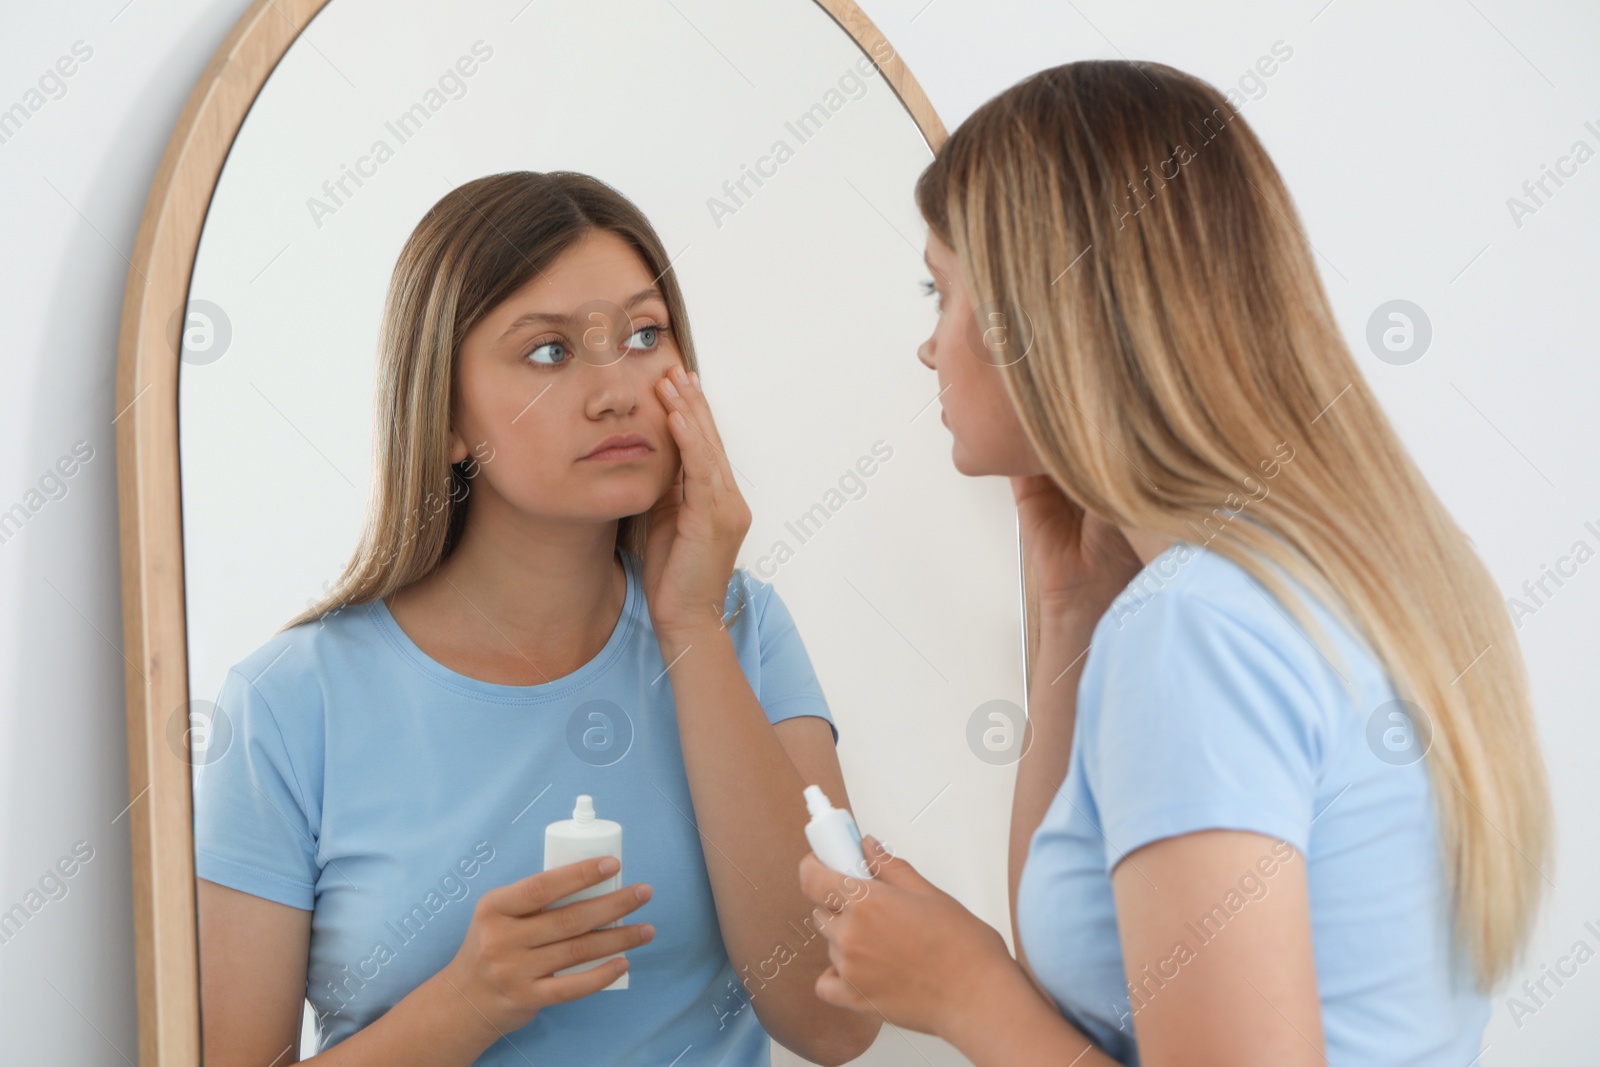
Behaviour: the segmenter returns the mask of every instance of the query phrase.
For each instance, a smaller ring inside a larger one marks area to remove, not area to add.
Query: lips
[[[632,458],[645,455],[654,450],[647,438],[637,433],[612,435],[602,440],[589,452],[579,458],[586,459]]]

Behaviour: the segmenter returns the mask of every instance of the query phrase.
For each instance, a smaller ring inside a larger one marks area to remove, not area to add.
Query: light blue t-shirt
[[[622,921],[653,923],[655,939],[629,951],[629,986],[545,1008],[527,1025],[496,1042],[476,1063],[483,1065],[676,1063],[677,1067],[766,1067],[771,1047],[750,1003],[763,985],[758,975],[735,975],[721,936],[683,761],[670,682],[647,609],[636,555],[622,551],[628,590],[618,623],[598,656],[563,678],[532,686],[497,685],[455,673],[425,654],[403,631],[380,599],[280,633],[229,671],[218,699],[220,711],[194,783],[197,876],[313,913],[307,994],[317,1013],[322,1051],[372,1022],[456,955],[482,893],[542,871],[544,827],[571,816],[576,796],[590,794],[598,815],[623,825],[623,883],[649,882],[654,897]],[[833,721],[793,619],[773,587],[740,569],[730,583],[725,615],[746,604],[728,626],[740,663],[770,722],[807,715]]]
[[[1149,562],[1098,621],[1080,682],[1073,747],[1066,779],[1032,838],[1017,895],[1018,934],[1030,966],[1067,1018],[1121,1064],[1138,1064],[1134,1022],[1212,941],[1267,893],[1286,862],[1306,864],[1315,962],[1328,1062],[1335,1067],[1468,1064],[1477,1057],[1490,1003],[1472,987],[1469,956],[1452,939],[1426,761],[1417,757],[1423,730],[1403,716],[1387,672],[1318,601],[1302,598],[1336,647],[1358,698],[1353,703],[1334,668],[1278,601],[1243,568],[1204,547],[1180,541]],[[1276,840],[1210,911],[1190,918],[1182,946],[1149,968],[1125,975],[1110,878],[1121,857],[1155,840],[1205,829],[1250,830]]]

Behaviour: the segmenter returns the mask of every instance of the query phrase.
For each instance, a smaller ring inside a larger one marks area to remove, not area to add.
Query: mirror
[[[737,564],[776,589],[792,613],[839,732],[837,749],[857,819],[1010,937],[1004,869],[1014,749],[991,742],[996,724],[1021,734],[1024,630],[1014,507],[1004,482],[967,480],[952,467],[932,374],[915,359],[935,312],[919,290],[925,234],[911,188],[945,131],[890,45],[847,0],[782,0],[752,8],[735,0],[561,1],[440,5],[411,0],[257,3],[220,49],[175,132],[147,208],[125,308],[119,399],[142,1063],[199,1063],[191,779],[230,752],[230,716],[216,704],[227,672],[330,588],[355,547],[372,483],[372,404],[379,318],[396,255],[420,218],[446,192],[478,177],[508,171],[580,170],[612,185],[642,209],[663,241],[683,293],[708,398],[753,520]],[[311,953],[324,969],[309,985],[302,1057],[354,995],[336,995],[330,975],[370,958],[371,947],[317,943]],[[501,885],[541,869],[538,851],[516,842],[488,880]],[[888,1037],[860,1063],[923,1063],[926,1046]],[[530,796],[530,828],[564,817],[572,797]],[[440,870],[405,870],[420,902],[441,885]],[[774,1045],[774,1062],[801,1062]],[[476,830],[455,833],[469,852]]]

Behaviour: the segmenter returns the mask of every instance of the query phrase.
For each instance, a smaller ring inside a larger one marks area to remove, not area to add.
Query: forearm
[[[1009,839],[1008,870],[1014,941],[1020,957],[1020,945],[1015,927],[1017,888],[1032,837],[1067,774],[1076,715],[1077,692],[1096,618],[1083,614],[1071,616],[1048,614],[1042,620],[1035,660],[1030,665],[1028,735],[1025,739],[1025,754],[1017,764]]]
[[[1059,1013],[1053,1003],[1047,1002],[1020,969],[1008,961],[1005,969],[973,981],[969,992],[947,1016],[939,1034],[978,1067],[1115,1067],[1116,1063]]]
[[[803,782],[749,684],[725,629],[693,637],[663,638],[662,650],[669,669],[685,766],[723,939],[736,977],[769,1033],[797,1051],[828,1035],[857,1032],[865,1021],[856,1013],[824,1003],[815,996],[814,983],[828,965],[827,946],[811,919],[811,903],[801,892],[795,870],[809,848],[804,832]]]
[[[325,1052],[302,1062],[324,1067],[470,1067],[502,1035],[448,980],[443,970],[424,982],[372,1023]]]

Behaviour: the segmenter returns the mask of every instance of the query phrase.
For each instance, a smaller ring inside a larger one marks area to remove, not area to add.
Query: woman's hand
[[[857,879],[831,870],[809,852],[799,865],[802,892],[818,905],[812,916],[828,943],[831,965],[817,980],[814,991],[823,1002],[881,1016],[899,1026],[942,1036],[955,1032],[976,1001],[975,992],[987,983],[990,988],[1019,978],[1023,987],[1028,982],[1009,952],[1000,934],[920,875],[908,862],[892,856],[870,835],[863,839],[863,850],[873,879]]]
[[[658,393],[669,410],[668,425],[680,452],[682,466],[674,483],[650,511],[643,580],[652,621],[659,638],[682,641],[700,632],[721,630],[724,607],[736,555],[751,522],[751,513],[738,488],[697,374],[687,375],[681,365],[675,365],[657,383]]]
[[[1010,478],[1019,516],[1025,557],[1036,578],[1041,612],[1046,619],[1074,615],[1093,620],[1098,619],[1143,566],[1120,529],[1066,497],[1047,474]]]
[[[603,857],[557,867],[488,891],[480,897],[459,952],[438,975],[455,990],[445,1000],[465,998],[471,1008],[460,1013],[469,1025],[494,1028],[493,1039],[525,1026],[543,1007],[580,998],[605,988],[627,969],[627,959],[609,961],[577,974],[555,975],[558,970],[642,945],[653,937],[654,929],[648,922],[599,929],[642,906],[650,897],[650,887],[639,882],[600,896],[553,908],[550,904],[613,875],[618,868],[613,858]]]

